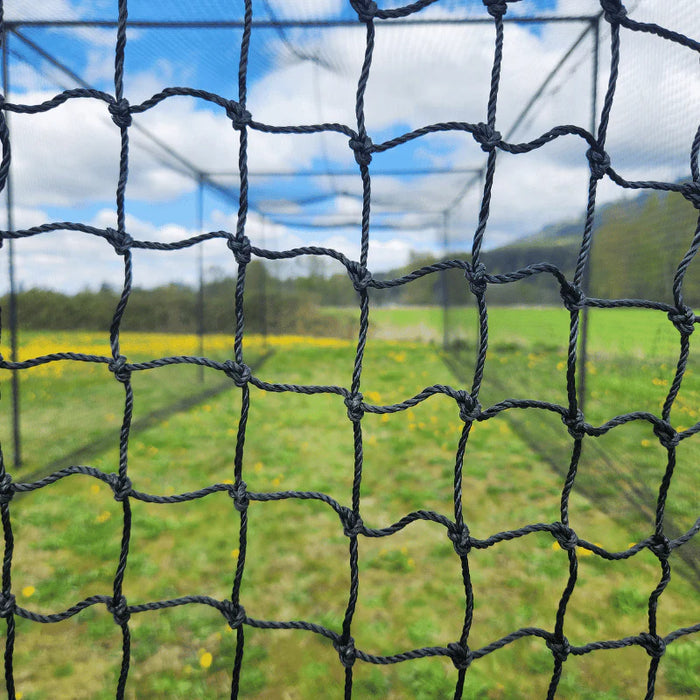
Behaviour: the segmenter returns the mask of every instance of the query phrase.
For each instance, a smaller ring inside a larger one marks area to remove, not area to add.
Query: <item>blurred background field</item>
[[[110,594],[121,534],[121,510],[108,488],[87,477],[75,476],[12,501],[16,544],[12,581],[21,605],[41,613],[58,612],[91,594]],[[129,472],[136,490],[168,495],[231,479],[240,392],[207,369],[202,384],[195,366],[134,373],[136,425],[130,441]],[[422,521],[384,540],[360,539],[360,597],[353,627],[357,646],[370,653],[391,654],[421,646],[442,645],[458,637],[465,603],[459,561],[442,527]],[[321,503],[305,502],[252,503],[242,602],[250,617],[281,620],[304,619],[340,630],[348,589],[347,543],[336,515]],[[572,441],[561,421],[539,411],[510,411],[473,427],[467,451],[463,481],[465,517],[473,536],[481,538],[530,523],[558,521],[560,494]],[[238,554],[239,515],[224,493],[184,505],[151,505],[133,501],[133,537],[124,589],[130,604],[191,594],[228,597]],[[251,491],[318,490],[349,504],[352,478],[352,429],[341,397],[266,393],[253,388],[243,475]],[[368,527],[385,527],[414,509],[432,509],[451,517],[454,456],[461,424],[455,402],[439,395],[408,411],[384,417],[364,415],[365,456],[361,511]],[[27,462],[15,479],[80,462],[115,472],[123,390],[105,367],[61,362],[21,372]],[[666,456],[649,426],[632,424],[599,439],[586,438],[579,477],[571,500],[571,522],[580,537],[620,552],[651,533],[656,494]],[[211,697],[227,694],[236,641],[218,612],[201,606],[132,615],[133,642],[129,697]],[[594,424],[631,409],[659,411],[677,350],[677,333],[662,313],[629,310],[591,313],[589,417]],[[553,628],[556,607],[568,573],[568,559],[549,534],[536,534],[471,553],[476,612],[469,646],[478,648],[522,626]],[[63,623],[41,626],[19,618],[16,652],[17,684],[23,698],[112,698],[119,664],[120,634],[110,615],[98,605]],[[428,308],[374,310],[363,378],[365,399],[378,404],[395,403],[434,383],[466,386],[474,356],[468,337],[449,355],[438,346],[440,310]],[[568,314],[565,310],[493,308],[489,318],[493,329],[482,398],[484,406],[510,396],[563,401]],[[661,576],[657,560],[647,550],[625,562],[607,562],[579,548],[579,580],[567,614],[565,633],[573,645],[636,634],[645,629],[648,597]],[[330,642],[310,633],[247,629],[242,694],[249,698],[317,697],[320,682],[332,696],[342,689],[342,668]],[[250,336],[245,347],[257,376],[268,381],[348,386],[355,349],[350,337]],[[541,640],[523,639],[474,663],[468,674],[467,697],[528,698],[544,695],[551,672],[551,654]],[[572,657],[565,666],[560,695],[569,698],[628,698],[643,696],[648,658],[641,648]],[[456,674],[449,660],[429,659],[385,667],[355,664],[358,697],[450,697]],[[661,634],[694,623],[698,615],[697,548],[692,541],[672,555],[673,578],[658,610]],[[667,526],[686,531],[695,522],[698,450],[692,439],[682,443],[667,510]],[[698,642],[688,637],[669,645],[658,684],[660,697],[691,697],[700,679]],[[124,333],[122,350],[132,361],[197,351],[196,336]],[[104,335],[28,333],[20,357],[63,349],[108,353]],[[698,402],[698,386],[692,371],[683,387],[674,426],[690,425]],[[230,357],[231,337],[205,336],[205,349],[212,357]],[[9,444],[9,421],[4,413],[1,438]],[[351,314],[346,308],[325,311],[340,318]],[[85,446],[77,462],[72,459],[77,445]]]

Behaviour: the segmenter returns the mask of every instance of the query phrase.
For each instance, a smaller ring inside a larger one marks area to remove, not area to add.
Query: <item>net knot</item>
[[[487,287],[487,282],[485,278],[486,267],[480,262],[473,266],[466,266],[465,275],[469,283],[470,290],[475,296],[480,297],[485,294]]]
[[[234,603],[230,600],[223,600],[221,603],[220,610],[227,621],[231,629],[239,629],[245,621],[246,617],[246,613],[243,607],[239,604]]]
[[[573,551],[578,544],[578,538],[574,530],[560,522],[556,522],[551,525],[550,532],[555,538],[562,549],[569,551]]]
[[[608,22],[621,22],[627,15],[627,11],[626,9],[620,0],[600,0],[601,7],[603,10],[605,17]]]
[[[473,137],[480,145],[482,150],[486,152],[492,151],[501,141],[501,133],[484,123],[478,123],[474,128],[473,133]]]
[[[240,512],[245,511],[249,505],[249,499],[246,482],[241,481],[233,485],[229,490],[229,496],[233,499],[235,508]]]
[[[490,15],[495,18],[499,18],[506,14],[507,10],[507,0],[483,0],[483,3],[486,7]]]
[[[691,202],[696,209],[700,209],[700,182],[695,181],[693,182],[684,184],[681,188],[680,192],[687,200]]]
[[[464,645],[456,642],[452,642],[447,645],[450,657],[456,669],[461,670],[465,670],[469,667],[473,660],[473,654],[467,645]]]
[[[670,540],[664,534],[655,534],[648,546],[649,550],[655,554],[660,560],[665,560],[669,558],[672,548]]]
[[[356,162],[361,166],[367,166],[371,163],[372,157],[372,151],[374,147],[371,139],[366,133],[363,137],[358,136],[349,140],[349,146],[353,151]]]
[[[667,449],[669,449],[678,445],[680,441],[678,433],[668,421],[662,421],[655,422],[653,429],[654,434],[659,438],[661,445]]]
[[[340,638],[332,643],[339,655],[340,660],[344,667],[348,668],[352,667],[356,659],[356,653],[354,639],[350,637],[346,640]]]
[[[668,313],[668,318],[674,325],[682,335],[689,335],[693,333],[695,324],[696,317],[694,312],[689,306],[684,306]]]
[[[663,638],[659,636],[644,632],[639,635],[640,644],[646,651],[649,656],[656,659],[660,659],[664,654],[666,650],[666,644]]]
[[[451,525],[448,531],[448,537],[452,542],[456,553],[461,557],[467,556],[471,549],[471,540],[469,528],[464,522],[461,526]]]
[[[126,599],[123,595],[118,598],[110,600],[106,605],[108,611],[112,614],[116,624],[122,627],[128,623],[130,616]]]
[[[111,102],[108,107],[112,120],[119,128],[123,129],[128,127],[132,124],[132,119],[129,102],[126,98],[122,98],[117,101]]]
[[[15,597],[12,593],[0,591],[0,618],[7,618],[14,614],[16,607]]]
[[[106,475],[107,481],[113,491],[115,501],[124,501],[130,494],[132,490],[132,483],[128,476],[121,476],[116,473],[111,473]]]
[[[370,271],[359,263],[354,261],[350,261],[347,266],[348,274],[356,291],[360,292],[368,287],[372,280],[372,275]]]
[[[11,501],[14,495],[15,491],[11,476],[6,471],[0,478],[0,505],[6,505]]]
[[[229,100],[226,104],[226,114],[231,121],[233,129],[241,130],[251,123],[252,118],[251,114],[239,103],[233,100]]]
[[[127,251],[129,251],[133,243],[133,239],[126,231],[117,231],[108,227],[106,230],[106,239],[113,245],[115,252],[119,255],[125,255]]]
[[[243,237],[229,238],[227,242],[229,249],[233,251],[236,261],[240,265],[247,265],[251,259],[251,249],[250,240],[245,236],[241,236]]]
[[[360,21],[367,23],[372,21],[378,12],[378,5],[372,0],[350,0],[350,4],[356,12]]]
[[[344,534],[348,537],[355,537],[364,531],[364,525],[361,516],[348,507],[341,506],[339,515],[343,528]]]
[[[481,406],[477,400],[465,390],[460,390],[455,393],[455,398],[459,407],[460,412],[459,413],[460,419],[466,423],[470,423],[476,420],[478,420],[481,414]]]
[[[587,150],[586,154],[592,175],[597,181],[603,178],[611,164],[610,157],[606,152],[598,147],[593,147]]]
[[[252,379],[252,373],[250,367],[243,363],[239,363],[232,360],[228,360],[223,363],[223,369],[226,375],[234,382],[237,387],[243,387]]]
[[[561,286],[560,291],[560,295],[568,311],[572,312],[581,310],[585,305],[586,296],[581,288],[575,285],[566,283]]]
[[[347,408],[347,414],[349,419],[354,422],[359,422],[362,418],[364,413],[363,402],[363,394],[359,392],[358,393],[350,394],[344,398],[344,402]]]
[[[117,380],[123,383],[127,383],[130,379],[131,371],[127,365],[127,357],[120,355],[111,360],[108,364],[109,369]]]
[[[565,662],[568,656],[571,652],[571,647],[566,637],[562,637],[561,639],[551,638],[546,641],[546,645],[553,654],[555,660],[561,663]]]
[[[580,409],[576,409],[575,414],[566,413],[562,415],[562,421],[567,427],[567,429],[572,438],[578,440],[583,439],[586,434],[586,425],[584,419],[584,415]]]

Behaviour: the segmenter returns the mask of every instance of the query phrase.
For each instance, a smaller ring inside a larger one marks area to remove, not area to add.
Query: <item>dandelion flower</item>
[[[96,522],[101,523],[103,523],[107,521],[111,518],[111,512],[109,511],[103,511],[103,512],[99,514],[96,518]]]
[[[23,597],[28,598],[32,596],[35,592],[35,590],[36,590],[34,586],[28,585],[30,586],[25,586],[21,591]]]
[[[213,660],[213,655],[209,652],[205,652],[200,655],[199,662],[200,666],[204,669],[208,669],[211,665]]]

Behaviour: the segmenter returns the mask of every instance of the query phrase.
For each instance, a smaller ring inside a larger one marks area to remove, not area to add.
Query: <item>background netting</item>
[[[260,122],[247,108],[248,59],[253,29],[253,0],[245,2],[236,100],[196,88],[170,87],[137,104],[125,99],[124,74],[128,2],[120,0],[113,94],[86,88],[69,89],[41,104],[2,103],[0,183],[5,187],[11,160],[11,139],[5,115],[47,113],[72,99],[102,100],[121,136],[115,228],[101,228],[76,222],[48,223],[28,229],[1,231],[3,241],[66,231],[102,238],[123,262],[123,284],[110,329],[110,357],[64,352],[13,362],[2,358],[1,369],[18,371],[53,362],[84,362],[105,365],[125,390],[117,472],[111,474],[89,466],[70,466],[29,484],[16,480],[0,460],[0,505],[4,536],[4,550],[0,615],[6,620],[5,681],[8,697],[16,698],[13,658],[16,616],[40,623],[60,622],[96,604],[105,606],[122,632],[122,660],[115,696],[124,698],[131,664],[129,619],[136,614],[181,606],[209,606],[218,610],[236,634],[236,651],[231,674],[231,697],[237,697],[245,658],[245,628],[302,630],[328,638],[345,670],[345,698],[353,695],[353,668],[356,663],[391,664],[432,656],[450,657],[456,669],[454,698],[462,698],[471,664],[523,637],[539,638],[551,652],[553,665],[548,697],[554,697],[568,657],[638,645],[650,655],[646,697],[653,697],[658,668],[669,643],[700,630],[700,623],[673,630],[658,630],[656,608],[671,579],[671,556],[700,530],[700,520],[684,534],[670,538],[665,529],[665,508],[680,444],[700,432],[700,422],[682,431],[674,427],[671,413],[685,377],[696,316],[683,300],[684,277],[700,246],[700,227],[683,234],[692,239],[673,274],[672,302],[592,297],[586,285],[598,185],[603,178],[627,190],[653,190],[678,193],[700,210],[700,129],[689,146],[690,176],[683,182],[628,180],[619,174],[606,150],[606,138],[615,100],[623,32],[642,32],[700,53],[700,43],[670,29],[631,19],[620,0],[601,0],[602,15],[610,30],[611,67],[595,134],[580,126],[559,125],[524,143],[505,141],[496,125],[504,41],[504,20],[512,0],[484,0],[484,18],[493,24],[495,36],[491,80],[482,123],[451,121],[431,124],[376,144],[365,126],[365,93],[371,76],[376,26],[412,17],[437,2],[421,0],[401,8],[380,8],[370,0],[350,0],[358,21],[366,26],[366,45],[355,97],[356,122],[282,126]],[[178,95],[211,102],[225,112],[238,139],[239,211],[234,231],[218,230],[170,243],[133,239],[126,224],[125,194],[129,179],[129,146],[133,118]],[[379,281],[368,268],[372,200],[370,167],[373,156],[438,132],[467,132],[488,156],[469,259],[446,259],[399,278]],[[247,267],[253,258],[278,262],[307,256],[328,257],[344,265],[359,301],[356,354],[346,387],[270,383],[251,372],[245,349],[244,299]],[[12,588],[13,530],[11,515],[13,497],[42,489],[78,473],[107,483],[123,510],[123,534],[111,595],[93,595],[60,612],[43,615],[18,605]],[[337,133],[346,137],[358,168],[362,208],[359,260],[353,260],[334,249],[310,246],[284,250],[267,249],[248,238],[246,224],[249,211],[248,136],[251,130],[273,134]],[[232,483],[208,484],[195,491],[168,496],[144,492],[129,477],[129,442],[134,405],[133,374],[180,364],[198,365],[226,376],[241,392]],[[370,290],[389,290],[451,269],[461,273],[478,309],[478,338],[469,388],[434,384],[394,405],[374,405],[363,397],[363,366],[370,320]],[[359,543],[363,537],[386,538],[420,520],[442,527],[460,561],[464,591],[464,618],[460,637],[439,646],[422,647],[380,657],[355,646],[352,627],[361,582]],[[134,250],[171,251],[198,247],[208,241],[217,242],[237,263],[233,357],[225,362],[186,354],[133,363],[120,349],[120,329],[138,269],[134,264]],[[482,262],[482,247],[489,223],[490,204],[499,153],[528,154],[557,140],[583,140],[590,172],[586,212],[575,269],[570,279],[556,265],[544,262],[493,275]],[[257,555],[248,545],[248,517],[265,517],[262,503],[288,499],[321,501],[338,515],[339,528],[348,539],[349,586],[344,620],[337,630],[304,620],[275,621],[250,617],[245,608],[246,560]],[[532,523],[480,539],[472,535],[464,511],[462,480],[472,426],[506,412],[524,410],[558,414],[571,436],[568,469],[561,490],[560,519],[552,523]],[[132,500],[171,505],[205,497],[226,491],[239,515],[239,555],[232,575],[231,596],[221,600],[196,594],[132,605],[122,591],[132,536]],[[393,524],[377,527],[364,522],[360,495],[363,475],[363,417],[365,413],[390,414],[408,410],[438,394],[451,398],[463,425],[454,460],[453,514],[416,509]],[[307,491],[249,491],[246,485],[245,441],[250,404],[258,392],[335,395],[351,424],[354,455],[352,489],[345,504],[324,493]],[[577,348],[583,310],[640,307],[666,314],[680,336],[676,370],[660,414],[638,411],[615,416],[596,426],[586,419],[577,388]],[[659,485],[653,531],[624,551],[614,552],[580,538],[570,525],[569,504],[585,442],[636,420],[650,424],[668,459]],[[480,401],[481,382],[489,368],[488,290],[538,276],[550,279],[570,315],[565,406],[535,398],[510,398],[484,407]],[[470,573],[470,562],[481,550],[535,533],[548,532],[568,555],[568,575],[551,628],[522,627],[477,649],[469,646],[474,607],[479,590]],[[582,549],[606,560],[625,560],[648,549],[659,561],[660,578],[648,598],[648,627],[623,638],[572,645],[566,637],[567,606],[577,585],[578,554]]]

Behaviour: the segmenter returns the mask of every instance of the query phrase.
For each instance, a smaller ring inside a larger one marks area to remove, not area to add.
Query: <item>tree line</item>
[[[698,215],[694,208],[678,194],[653,192],[601,207],[594,231],[588,295],[605,298],[643,298],[671,303],[673,278],[678,264],[691,243]],[[274,266],[253,260],[246,270],[245,313],[246,327],[250,332],[335,334],[342,332],[339,319],[322,313],[323,306],[357,306],[357,295],[347,274],[341,269],[331,275],[319,259],[312,259],[306,271],[282,279],[273,273]],[[235,279],[212,270],[201,290],[176,282],[150,289],[134,288],[121,324],[125,330],[175,332],[230,332],[234,327]],[[39,330],[101,329],[109,327],[120,292],[105,285],[97,291],[85,290],[73,295],[40,288],[25,289],[17,295],[18,324],[22,329]],[[483,261],[491,274],[518,270],[536,262],[548,262],[560,268],[569,279],[573,276],[580,244],[583,220],[548,227],[538,235],[483,253]],[[370,291],[374,305],[472,305],[473,301],[466,279],[458,269],[429,275],[401,287]],[[558,285],[551,275],[544,274],[514,283],[488,286],[487,299],[491,304],[561,304]],[[438,256],[413,254],[408,264],[376,277],[385,279],[394,278],[446,258],[470,259],[466,252],[454,251]],[[696,262],[691,264],[682,289],[687,303],[700,303],[700,271]],[[0,299],[7,325],[8,295]]]

